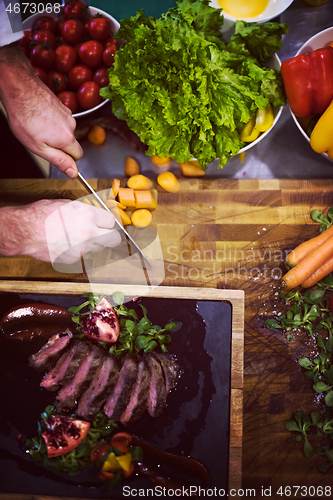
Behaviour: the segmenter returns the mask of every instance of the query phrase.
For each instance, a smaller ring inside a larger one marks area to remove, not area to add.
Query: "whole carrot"
[[[290,252],[286,258],[285,263],[287,268],[291,268],[298,264],[303,258],[329,238],[329,237],[333,235],[333,225],[319,235],[298,245],[295,249]]]
[[[331,236],[319,246],[315,248],[309,253],[295,266],[288,271],[282,278],[282,286],[289,288],[294,288],[300,285],[323,265],[329,258],[333,256],[333,236]]]
[[[302,283],[302,287],[304,288],[308,288],[315,285],[316,284],[322,279],[332,272],[333,272],[333,256],[332,256],[308,278]]]

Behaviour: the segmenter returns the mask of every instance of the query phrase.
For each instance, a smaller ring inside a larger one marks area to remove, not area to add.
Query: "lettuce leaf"
[[[127,41],[116,54],[114,65],[109,71],[109,87],[101,90],[101,95],[112,100],[112,112],[120,119],[126,120],[129,126],[148,147],[147,154],[173,158],[176,162],[186,162],[196,157],[204,169],[213,159],[220,158],[219,168],[223,167],[230,157],[236,155],[243,145],[239,135],[244,125],[256,112],[269,104],[282,105],[286,103],[282,81],[279,72],[263,67],[256,57],[256,45],[259,38],[260,25],[249,35],[243,31],[249,26],[239,27],[239,32],[228,46],[221,38],[220,30],[223,20],[220,9],[209,7],[209,0],[182,0],[159,19],[144,16],[143,10],[122,22],[116,37]],[[264,52],[275,51],[276,44],[269,43]],[[275,27],[276,37],[281,39],[282,31]]]

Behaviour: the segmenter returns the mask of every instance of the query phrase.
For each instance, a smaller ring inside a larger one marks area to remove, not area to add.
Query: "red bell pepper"
[[[286,60],[282,62],[281,69],[286,94],[291,111],[298,117],[307,117],[317,114],[322,114],[330,104],[333,98],[333,47],[324,47]]]

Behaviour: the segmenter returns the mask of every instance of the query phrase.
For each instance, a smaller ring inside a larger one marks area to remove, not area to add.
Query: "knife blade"
[[[119,227],[117,228],[121,230],[128,240],[135,248],[138,252],[144,266],[147,270],[152,268],[152,266],[147,258],[141,249],[126,230],[120,222],[115,217],[115,224]],[[78,173],[78,177],[82,183],[86,188],[94,197],[96,201],[100,204],[100,206],[109,212],[112,213],[111,211],[100,197],[82,175],[81,173]]]

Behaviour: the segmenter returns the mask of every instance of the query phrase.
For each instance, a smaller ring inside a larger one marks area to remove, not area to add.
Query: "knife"
[[[115,217],[115,222],[118,227],[124,234],[131,244],[135,247],[138,252],[141,259],[143,265],[147,270],[152,269],[152,265],[150,263],[148,259],[130,235],[125,229],[121,223]],[[112,213],[111,211],[100,197],[82,175],[82,174],[78,173],[78,177],[83,184],[89,192],[93,195],[96,200],[101,206],[103,208],[109,212]]]

